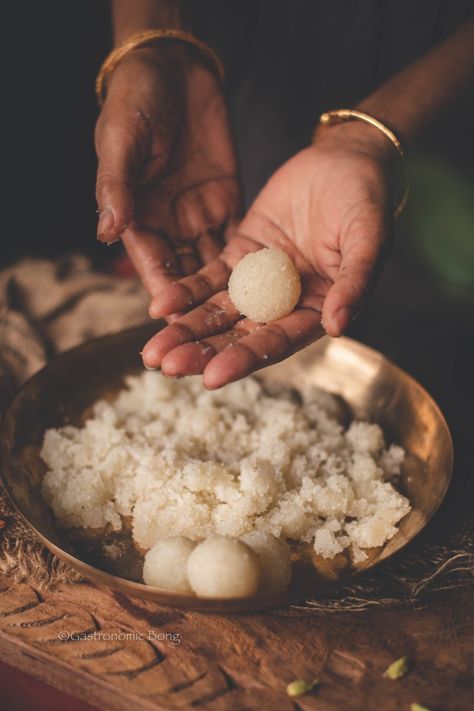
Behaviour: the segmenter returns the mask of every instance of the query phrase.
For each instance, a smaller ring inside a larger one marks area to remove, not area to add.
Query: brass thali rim
[[[178,594],[174,591],[146,585],[105,571],[85,562],[54,543],[35,526],[24,513],[0,470],[0,479],[15,511],[40,540],[53,554],[99,586],[155,602],[161,605],[204,612],[221,612],[224,606],[227,613],[243,613],[247,614],[271,608],[283,607],[302,599],[298,593],[269,597],[258,597],[237,599],[209,598],[200,598],[190,594]],[[357,576],[368,571],[385,562],[403,550],[423,530],[436,514],[445,498],[453,476],[454,454],[452,436],[447,422],[441,409],[429,392],[414,378],[384,355],[372,348],[348,337],[337,339],[342,345],[367,357],[381,361],[393,369],[397,376],[415,388],[423,398],[433,409],[445,433],[449,447],[444,487],[430,512],[408,539],[402,539],[397,547],[382,559],[371,562],[363,569],[355,570],[344,580],[318,582],[317,590],[312,593],[313,598],[346,584]],[[34,381],[42,379],[59,358],[67,358],[82,351],[90,351],[95,343],[111,341],[123,334],[147,332],[151,327],[147,324],[93,339],[66,351],[27,380],[18,391],[5,412],[0,425],[2,464],[14,468],[14,464],[9,449],[4,425],[10,412],[22,394]],[[155,323],[154,330],[160,325]],[[312,597],[308,593],[305,598]]]

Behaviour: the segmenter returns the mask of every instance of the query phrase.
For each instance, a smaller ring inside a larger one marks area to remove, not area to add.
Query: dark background
[[[4,137],[7,160],[4,166],[3,186],[7,221],[3,231],[1,257],[3,263],[25,255],[48,256],[76,250],[86,251],[100,257],[100,245],[95,244],[96,205],[94,195],[96,161],[93,143],[93,131],[97,113],[94,92],[94,80],[101,62],[111,47],[111,38],[108,3],[103,0],[83,0],[79,1],[13,2],[8,10],[2,9],[3,23],[4,68],[5,92],[3,98]]]

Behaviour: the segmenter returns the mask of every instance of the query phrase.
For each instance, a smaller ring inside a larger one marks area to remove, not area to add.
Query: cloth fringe
[[[391,560],[366,573],[363,573],[348,585],[343,586],[334,594],[292,605],[291,610],[297,613],[323,614],[335,612],[345,612],[364,611],[374,606],[393,607],[422,607],[429,598],[434,594],[450,591],[472,590],[474,579],[474,531],[469,523],[443,533],[449,542],[441,544],[421,533],[421,540],[413,543],[408,551],[402,551]]]
[[[38,590],[43,591],[53,588],[60,583],[77,582],[83,579],[83,576],[51,553],[47,548],[43,546],[32,530],[14,510],[5,491],[0,487],[0,520],[6,524],[0,531],[1,540],[0,557],[0,574],[8,576],[14,584],[27,580],[32,581]]]

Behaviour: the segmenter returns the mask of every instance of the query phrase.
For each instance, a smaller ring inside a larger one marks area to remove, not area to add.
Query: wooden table
[[[115,711],[200,708],[205,711],[312,709],[323,711],[374,709],[401,711],[416,701],[434,710],[457,711],[472,709],[472,690],[468,683],[472,645],[474,601],[467,593],[438,593],[421,609],[387,609],[382,606],[360,612],[338,612],[318,616],[302,610],[284,610],[261,614],[223,617],[161,608],[152,603],[101,590],[88,583],[68,585],[43,595],[27,584],[9,587],[6,580],[0,596],[0,659],[97,708]],[[318,678],[320,683],[314,692],[295,701],[288,699],[285,686],[295,678]],[[407,654],[410,660],[410,672],[402,679],[394,682],[381,676],[390,662]],[[94,639],[71,639],[89,633]]]

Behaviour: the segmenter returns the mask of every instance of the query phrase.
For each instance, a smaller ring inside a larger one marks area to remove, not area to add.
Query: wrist
[[[162,69],[168,66],[180,66],[184,64],[186,60],[186,47],[178,43],[166,42],[134,48],[130,51],[120,60],[110,78],[111,79],[121,68],[142,65],[152,68]]]
[[[116,47],[106,58],[102,64],[96,79],[96,96],[100,107],[105,99],[108,80],[117,68],[130,55],[136,58],[138,50],[156,45],[171,44],[171,49],[159,47],[152,52],[148,51],[140,55],[161,65],[163,56],[168,67],[172,70],[178,68],[187,71],[188,67],[198,67],[212,70],[216,80],[222,83],[225,77],[224,65],[219,57],[209,45],[188,32],[175,29],[151,30],[135,34],[120,46]],[[128,60],[133,63],[134,59]]]
[[[110,76],[108,82],[109,89],[116,84],[125,83],[141,84],[146,75],[148,82],[154,74],[160,80],[164,80],[169,87],[173,86],[177,90],[181,88],[185,75],[191,82],[200,76],[206,85],[210,81],[217,86],[215,74],[212,69],[192,47],[183,43],[167,41],[136,48],[127,53],[119,62]]]
[[[318,126],[315,135],[315,145],[325,148],[342,151],[351,150],[372,158],[383,165],[388,167],[399,158],[399,154],[389,139],[376,128],[356,120],[343,122],[329,126]]]
[[[316,130],[313,141],[316,147],[343,157],[349,154],[369,162],[380,171],[387,185],[392,196],[396,196],[394,200],[394,216],[398,217],[406,203],[409,187],[409,181],[404,162],[404,154],[396,136],[382,124],[382,131],[378,126],[359,120],[352,120],[339,123],[320,125]]]

